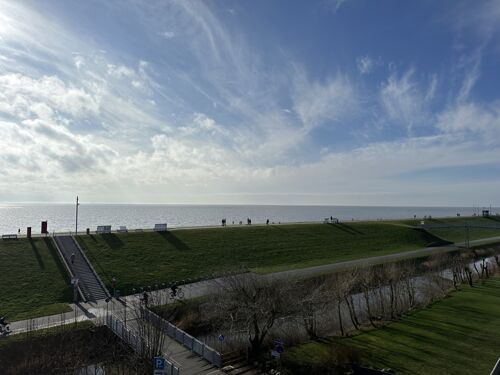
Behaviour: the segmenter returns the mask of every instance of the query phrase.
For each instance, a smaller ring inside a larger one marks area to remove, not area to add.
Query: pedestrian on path
[[[75,258],[75,253],[73,252],[70,257],[71,261],[71,264],[74,264]]]

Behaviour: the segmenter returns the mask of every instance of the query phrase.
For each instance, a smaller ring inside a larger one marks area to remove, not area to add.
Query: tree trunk
[[[356,317],[348,297],[346,296],[345,295],[344,299],[348,307],[350,319],[355,329],[357,330],[359,329]]]
[[[381,316],[385,318],[385,312],[384,299],[382,286],[380,282],[379,283],[378,288],[379,296],[380,312]]]
[[[369,292],[368,288],[364,288],[363,291],[364,298],[366,306],[367,313],[370,324],[375,328],[376,328],[376,326],[373,321],[373,316],[371,310],[369,298]]]
[[[394,319],[395,317],[395,294],[393,281],[392,280],[389,282],[390,290],[390,313],[391,319]]]
[[[341,336],[344,336],[345,334],[343,326],[342,316],[341,309],[341,300],[342,299],[338,298],[337,303],[337,310],[339,323],[341,334]]]

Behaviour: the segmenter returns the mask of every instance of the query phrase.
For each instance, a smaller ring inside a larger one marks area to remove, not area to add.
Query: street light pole
[[[77,235],[78,225],[78,213],[79,199],[77,195],[76,202],[76,213],[75,230],[75,235]]]

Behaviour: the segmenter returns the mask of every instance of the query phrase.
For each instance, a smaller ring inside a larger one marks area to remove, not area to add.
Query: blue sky
[[[498,66],[500,61],[500,3],[496,1],[420,1],[416,2],[351,0],[287,1],[78,1],[74,0],[0,1],[0,201],[71,201],[76,194],[91,202],[313,204],[364,205],[500,205],[500,103]]]

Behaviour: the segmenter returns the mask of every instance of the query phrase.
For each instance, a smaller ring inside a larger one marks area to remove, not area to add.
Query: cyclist
[[[149,297],[146,291],[143,292],[143,296],[142,300],[145,306],[147,307],[148,305],[148,301]]]
[[[178,286],[174,284],[174,285],[171,286],[171,294],[172,298],[176,297],[177,295]]]

